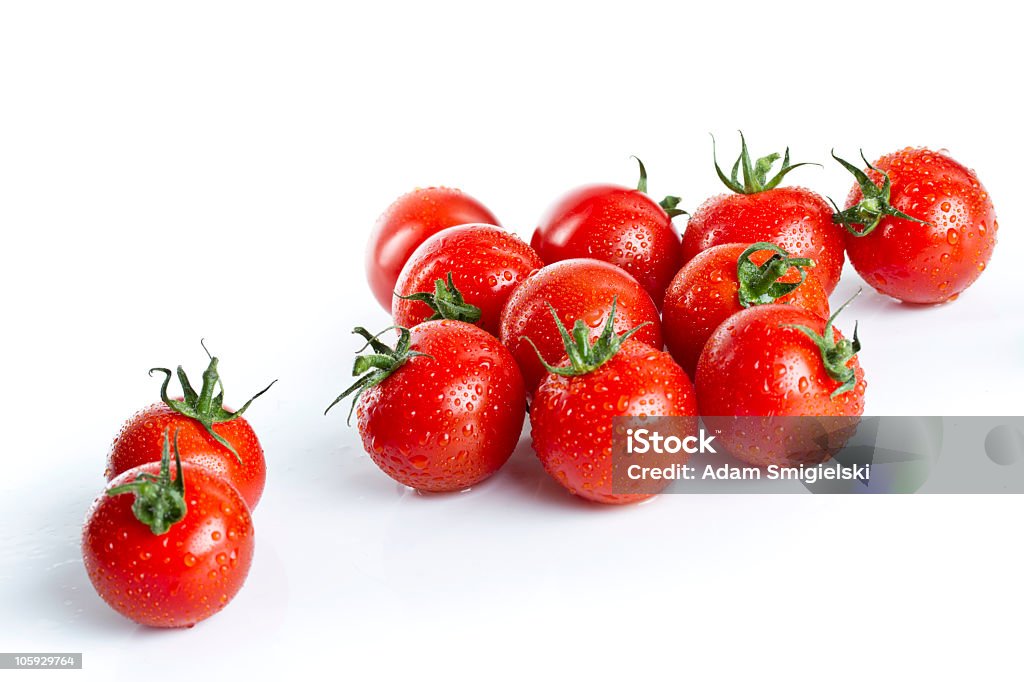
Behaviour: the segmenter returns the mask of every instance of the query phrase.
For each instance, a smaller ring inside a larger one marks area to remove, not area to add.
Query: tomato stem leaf
[[[805,268],[815,267],[814,260],[807,258],[793,258],[782,248],[770,242],[758,242],[747,248],[739,257],[737,262],[738,296],[740,304],[745,308],[755,305],[771,303],[795,290],[805,282],[807,275]],[[760,266],[754,264],[749,258],[758,251],[770,251],[774,254]],[[779,280],[795,267],[801,276],[798,282],[783,282]]]
[[[167,533],[171,526],[183,519],[187,512],[187,506],[184,498],[185,492],[181,461],[178,446],[178,430],[174,434],[174,453],[176,465],[176,476],[173,481],[170,477],[170,447],[169,428],[164,434],[161,463],[159,473],[155,476],[146,472],[138,474],[133,481],[107,490],[106,494],[111,497],[132,492],[135,497],[132,507],[133,513],[138,520],[148,526],[155,535]]]
[[[360,353],[368,347],[373,349],[373,354],[359,355],[354,359],[352,377],[360,377],[333,401],[324,411],[325,416],[337,404],[350,395],[355,394],[345,423],[350,424],[352,415],[363,393],[368,389],[382,382],[410,359],[416,357],[434,358],[428,354],[411,350],[411,332],[408,328],[391,326],[372,336],[364,327],[357,327],[352,331],[367,341],[356,353]],[[399,331],[399,339],[393,349],[379,340],[379,336],[393,329]]]
[[[627,340],[643,327],[651,323],[645,322],[619,335],[615,333],[614,322],[617,306],[617,296],[612,299],[608,318],[599,337],[591,344],[589,328],[583,320],[576,320],[571,334],[562,322],[555,308],[549,303],[547,304],[562,338],[569,363],[568,367],[554,366],[548,363],[532,340],[527,336],[520,337],[532,346],[542,364],[548,372],[563,376],[580,376],[594,371],[613,357]]]
[[[436,279],[434,293],[426,292],[419,292],[406,296],[401,295],[395,292],[395,296],[403,300],[410,300],[419,301],[430,307],[435,313],[427,320],[451,319],[475,324],[481,318],[481,308],[466,302],[462,293],[454,284],[452,272],[448,271],[446,279]]]
[[[799,330],[813,341],[820,351],[824,368],[829,376],[842,384],[830,394],[832,399],[853,389],[856,384],[856,377],[855,370],[848,366],[849,361],[861,350],[861,345],[858,335],[858,323],[855,324],[852,340],[844,338],[836,342],[833,324],[834,319],[862,292],[861,288],[849,299],[838,308],[829,318],[824,329],[824,334],[820,335],[813,330],[803,325],[790,324],[782,326]]]
[[[157,367],[149,370],[150,377],[156,371],[165,375],[160,391],[161,400],[176,412],[196,421],[220,444],[230,451],[241,464],[242,460],[233,445],[212,429],[214,424],[229,422],[243,415],[253,402],[272,387],[277,379],[257,393],[233,413],[223,407],[224,388],[218,372],[218,358],[212,356],[201,341],[210,361],[203,375],[203,383],[199,394],[195,391],[181,365],[177,367],[176,373],[182,388],[183,400],[172,400],[168,394],[168,387],[173,375],[170,369]],[[219,385],[220,391],[215,394],[215,390]]]
[[[859,203],[845,210],[840,210],[833,200],[829,199],[836,211],[832,217],[832,222],[841,225],[853,236],[862,237],[872,233],[885,217],[889,216],[928,225],[929,223],[900,211],[891,205],[891,179],[888,173],[880,170],[870,163],[865,156],[863,150],[860,150],[861,157],[868,169],[873,170],[882,176],[882,185],[876,185],[864,171],[836,155],[833,148],[831,156],[853,175],[861,191],[862,198]]]
[[[803,162],[795,164],[790,164],[790,156],[788,146],[782,158],[782,165],[776,174],[769,178],[769,173],[781,156],[776,152],[752,161],[742,131],[740,131],[741,143],[741,152],[727,177],[718,164],[715,138],[712,134],[714,167],[719,178],[733,192],[743,194],[754,194],[776,188],[787,174],[798,167],[809,165],[821,166],[816,163]],[[742,170],[742,181],[739,175]]]

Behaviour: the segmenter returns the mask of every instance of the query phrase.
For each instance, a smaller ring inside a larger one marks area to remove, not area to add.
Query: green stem
[[[111,488],[106,493],[109,497],[129,493],[134,494],[135,498],[132,507],[133,514],[141,522],[148,526],[155,535],[163,535],[176,523],[182,520],[188,511],[184,497],[185,493],[181,462],[178,447],[178,431],[174,435],[174,452],[176,467],[176,477],[172,480],[170,476],[170,452],[169,431],[165,430],[159,474],[155,476],[146,472],[139,473],[132,482]]]
[[[805,268],[815,267],[814,260],[807,258],[793,258],[782,248],[770,242],[758,242],[747,248],[739,257],[737,263],[738,295],[740,304],[745,308],[754,305],[771,303],[795,290],[805,282],[807,275]],[[754,264],[749,258],[758,251],[770,251],[774,254],[760,266]],[[791,268],[797,268],[800,278],[798,282],[781,282]]]
[[[268,386],[253,396],[239,409],[233,412],[226,410],[223,406],[224,390],[218,371],[218,358],[214,357],[207,351],[210,361],[203,375],[203,383],[199,394],[195,391],[181,365],[177,367],[176,373],[182,388],[183,400],[174,400],[169,397],[168,390],[173,373],[168,368],[153,368],[148,371],[151,377],[155,371],[165,375],[160,391],[161,400],[176,412],[196,421],[220,444],[229,450],[241,464],[242,460],[233,445],[212,429],[214,424],[229,422],[243,415],[255,399],[264,394],[277,380],[272,381]],[[221,390],[215,393],[219,385]]]
[[[718,163],[715,138],[712,134],[714,164],[718,177],[731,191],[742,194],[752,194],[766,191],[776,188],[787,174],[796,168],[807,165],[821,165],[814,163],[804,163],[791,164],[788,146],[785,151],[780,169],[773,177],[768,177],[773,165],[779,160],[780,155],[775,153],[762,157],[752,162],[742,131],[740,131],[741,143],[741,153],[733,165],[729,177],[724,173]],[[742,170],[742,180],[738,176]]]

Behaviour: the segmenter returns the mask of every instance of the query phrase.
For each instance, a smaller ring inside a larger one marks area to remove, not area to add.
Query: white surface
[[[794,159],[826,163],[790,177],[840,201],[850,180],[826,155],[831,146],[852,158],[860,144],[873,156],[910,144],[944,147],[976,170],[994,197],[1002,226],[993,262],[977,284],[951,306],[910,310],[866,291],[840,327],[860,319],[872,414],[1019,414],[1024,367],[1020,261],[1018,21],[985,2],[917,10],[887,3],[726,6],[518,3],[507,8],[432,2],[393,8],[312,4],[125,3],[7,3],[0,12],[0,223],[3,227],[3,473],[0,485],[0,650],[83,651],[87,668],[74,679],[136,679],[140,664],[155,665],[151,679],[340,668],[344,680],[404,674],[447,678],[565,674],[627,678],[657,672],[704,679],[721,677],[1008,676],[1019,669],[1021,497],[667,497],[629,509],[605,509],[578,503],[545,477],[525,440],[509,465],[490,481],[463,495],[422,496],[400,488],[373,467],[340,413],[321,418],[320,411],[348,382],[355,324],[387,326],[363,281],[362,251],[370,226],[391,199],[417,185],[450,184],[471,192],[526,238],[549,201],[571,186],[590,181],[633,182],[633,153],[646,160],[653,194],[681,193],[688,208],[720,189],[710,163],[710,131],[730,157],[742,126],[755,154],[791,147]],[[103,457],[121,421],[158,395],[147,367],[180,363],[199,375],[202,335],[217,354],[234,405],[275,377],[281,381],[248,413],[267,450],[270,480],[256,520],[258,554],[247,586],[225,612],[189,631],[161,632],[140,629],[106,608],[88,586],[77,546],[77,531],[91,499],[103,488]],[[848,271],[834,302],[859,285]]]

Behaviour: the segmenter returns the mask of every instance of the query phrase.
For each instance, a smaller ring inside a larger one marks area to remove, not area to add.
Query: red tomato
[[[108,457],[105,474],[109,480],[142,464],[160,460],[164,431],[170,429],[177,434],[182,461],[204,467],[223,478],[236,488],[251,510],[256,507],[264,489],[266,477],[264,452],[254,431],[242,415],[254,400],[268,390],[269,386],[252,398],[238,411],[232,412],[222,407],[223,395],[221,390],[215,396],[220,380],[217,369],[218,359],[211,357],[209,366],[203,375],[203,386],[198,394],[194,391],[181,367],[177,370],[186,398],[170,399],[167,392],[172,372],[164,368],[153,369],[166,374],[161,390],[163,402],[147,406],[126,422],[115,439]]]
[[[826,320],[811,312],[792,305],[770,304],[748,308],[730,317],[717,328],[708,341],[698,363],[695,381],[699,408],[710,428],[724,428],[721,439],[737,457],[757,465],[818,461],[835,451],[836,442],[824,449],[814,445],[817,431],[807,429],[818,425],[813,420],[765,421],[761,430],[756,427],[759,422],[748,420],[733,424],[722,417],[765,417],[772,418],[802,416],[830,418],[848,418],[863,415],[866,383],[855,353],[861,348],[855,330],[852,342],[846,339]],[[788,434],[774,433],[768,428],[772,425],[789,429]]]
[[[366,254],[366,268],[368,281],[373,294],[385,310],[392,311],[395,286],[404,265],[415,249],[430,236],[446,228],[469,223],[499,224],[495,216],[477,200],[456,189],[436,187],[415,190],[404,195],[391,204],[379,218],[370,236]]]
[[[376,465],[399,483],[424,491],[438,492],[463,490],[489,477],[506,462],[519,441],[525,415],[526,397],[520,372],[509,352],[493,336],[468,323],[451,320],[422,322],[411,330],[401,328],[397,347],[388,347],[360,327],[354,331],[367,339],[375,354],[357,357],[354,375],[365,375],[333,402],[331,407],[352,393],[356,393],[353,404],[364,448]]]
[[[677,362],[693,377],[704,344],[712,333],[726,318],[750,306],[776,302],[797,305],[825,318],[829,315],[828,297],[817,278],[806,274],[803,268],[814,267],[809,259],[790,258],[787,253],[773,244],[761,243],[756,245],[736,244],[718,245],[700,253],[678,272],[668,289],[663,309],[663,332],[667,348]]]
[[[533,446],[545,469],[570,492],[592,501],[613,504],[636,502],[651,497],[651,493],[631,493],[613,485],[613,418],[627,416],[677,416],[694,417],[692,431],[696,430],[697,405],[689,378],[668,354],[629,338],[643,328],[634,329],[620,336],[615,334],[614,306],[601,336],[592,344],[588,343],[589,326],[577,320],[571,337],[561,324],[558,315],[551,311],[552,323],[558,325],[564,345],[562,354],[568,356],[556,367],[548,367],[550,372],[536,390],[530,412]]]
[[[816,264],[814,272],[830,295],[838,282],[844,261],[843,239],[832,223],[832,210],[822,197],[807,189],[796,187],[777,187],[783,176],[791,170],[805,164],[789,165],[788,148],[780,172],[769,180],[766,175],[779,154],[767,156],[752,164],[744,140],[741,154],[730,179],[716,165],[720,178],[737,194],[716,196],[705,201],[690,218],[682,240],[683,262],[689,262],[700,252],[718,244],[768,242],[776,244],[795,256],[813,259]],[[737,175],[737,168],[743,168],[742,184]]]
[[[552,206],[533,234],[531,245],[547,264],[574,258],[594,258],[616,265],[632,275],[660,307],[666,287],[681,264],[680,237],[672,223],[672,217],[684,212],[675,208],[680,199],[668,196],[660,205],[646,194],[647,180],[645,167],[640,163],[641,179],[637,189],[611,185],[594,185],[578,188],[565,195]]]
[[[139,624],[156,627],[189,627],[223,609],[242,587],[251,565],[254,548],[254,530],[246,503],[231,485],[207,469],[178,461],[177,475],[171,480],[169,457],[166,450],[161,464],[149,463],[130,470],[115,478],[105,493],[95,501],[84,526],[82,544],[84,566],[97,593],[115,610]]]
[[[409,328],[429,319],[455,319],[475,323],[497,337],[501,311],[509,295],[532,271],[543,267],[543,263],[533,249],[516,236],[496,227],[485,225],[464,225],[444,230],[432,236],[419,246],[407,262],[397,283],[396,293],[407,298],[398,298],[393,307],[395,325]],[[452,279],[454,292],[446,286],[436,289],[437,280]]]
[[[953,300],[976,280],[987,265],[995,246],[998,224],[991,198],[974,173],[944,153],[921,148],[908,148],[882,157],[873,166],[869,163],[867,173],[836,157],[859,181],[851,190],[844,210],[833,219],[846,226],[845,244],[851,263],[868,284],[883,294],[911,303],[938,303]]]
[[[663,344],[657,308],[645,290],[623,270],[605,262],[592,259],[571,259],[546,266],[528,277],[510,296],[502,313],[500,338],[515,358],[522,371],[527,390],[531,394],[547,373],[531,346],[523,337],[529,336],[543,356],[552,362],[557,362],[564,354],[564,344],[551,315],[550,306],[556,308],[562,321],[570,325],[576,320],[583,320],[592,331],[592,337],[597,339],[609,317],[613,302],[617,297],[618,315],[615,319],[615,331],[620,333],[647,322],[637,333],[636,339],[660,349]]]

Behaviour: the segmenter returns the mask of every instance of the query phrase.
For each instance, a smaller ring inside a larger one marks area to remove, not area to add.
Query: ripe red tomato
[[[867,173],[836,157],[858,180],[849,195],[845,210],[836,214],[833,219],[846,227],[845,244],[851,262],[867,283],[880,292],[906,302],[917,303],[937,303],[953,300],[976,280],[987,265],[995,246],[998,224],[991,198],[974,173],[944,153],[921,148],[908,148],[882,157],[873,165],[864,160],[868,168]]]
[[[392,311],[395,286],[404,265],[415,249],[430,236],[446,228],[471,223],[499,224],[495,216],[477,200],[456,189],[440,187],[417,189],[404,195],[391,204],[379,218],[370,236],[366,254],[366,268],[369,285],[375,297],[385,310]]]
[[[528,393],[532,393],[547,373],[530,344],[522,338],[529,336],[543,356],[554,363],[564,355],[564,345],[558,329],[551,316],[550,307],[554,307],[565,324],[582,319],[592,331],[591,336],[597,339],[608,319],[614,299],[618,301],[618,315],[615,319],[615,331],[621,333],[647,322],[637,333],[636,339],[660,349],[663,344],[657,308],[645,290],[624,270],[608,263],[592,259],[571,259],[546,266],[528,277],[510,296],[502,313],[500,337],[521,368]]]
[[[393,307],[395,325],[408,328],[429,319],[455,319],[474,323],[497,337],[501,311],[510,293],[533,271],[543,267],[543,262],[530,246],[514,235],[496,227],[476,224],[449,228],[430,237],[416,249],[403,268],[396,287],[396,293],[405,298],[398,298]],[[445,282],[450,276],[453,286],[449,288]],[[442,281],[441,287],[437,288],[438,279]]]
[[[855,329],[852,341],[845,339],[828,321],[811,312],[792,305],[770,304],[748,308],[730,317],[717,328],[708,341],[698,363],[695,385],[700,412],[709,427],[722,429],[721,440],[736,457],[757,465],[820,461],[835,451],[837,443],[833,442],[827,447],[816,445],[821,421],[783,419],[787,417],[852,418],[863,414],[866,383],[856,354],[861,347]],[[766,421],[742,420],[734,423],[724,418],[733,417],[767,417]],[[839,433],[833,421],[827,431]],[[839,425],[849,425],[840,418]]]
[[[581,187],[566,194],[551,207],[534,232],[531,244],[546,264],[574,258],[594,258],[616,265],[632,275],[660,307],[666,287],[681,264],[680,236],[671,222],[673,217],[684,212],[676,208],[680,199],[668,196],[660,205],[647,195],[647,178],[644,166],[640,163],[640,181],[637,189],[611,185],[594,185]]]
[[[396,348],[388,347],[360,327],[353,331],[367,339],[375,354],[357,357],[353,376],[364,375],[328,408],[355,392],[353,404],[364,449],[379,468],[398,482],[419,490],[437,492],[463,490],[491,476],[505,463],[518,443],[525,415],[526,398],[522,378],[514,359],[495,337],[470,324],[453,320],[424,321],[411,330],[400,328]]]
[[[109,480],[142,464],[159,461],[161,454],[163,435],[168,428],[177,434],[182,461],[203,467],[223,478],[236,488],[251,510],[256,507],[264,489],[266,477],[266,467],[263,449],[253,429],[242,415],[254,400],[268,390],[268,386],[233,413],[223,407],[223,391],[216,392],[220,382],[217,358],[211,356],[209,365],[203,375],[203,385],[199,393],[195,392],[182,368],[178,367],[177,374],[185,394],[185,398],[171,399],[167,392],[172,373],[167,368],[154,368],[151,372],[164,372],[165,377],[161,390],[162,402],[144,408],[127,421],[115,439],[108,457],[105,474]]]
[[[536,390],[530,412],[533,446],[545,469],[570,492],[592,501],[613,504],[636,502],[651,497],[652,493],[628,492],[613,485],[613,418],[627,416],[661,416],[694,417],[691,431],[696,431],[697,404],[692,384],[686,374],[667,354],[629,337],[643,329],[634,329],[620,336],[612,331],[616,328],[614,306],[602,334],[593,345],[589,343],[590,329],[584,321],[576,321],[571,337],[552,310],[552,323],[557,324],[564,344],[562,355],[569,355],[556,367],[548,367],[550,372]]]
[[[715,329],[728,317],[750,306],[776,302],[797,305],[825,318],[829,316],[828,298],[819,280],[803,269],[814,267],[810,259],[792,258],[777,246],[767,243],[751,244],[726,244],[715,246],[698,254],[677,273],[666,294],[662,323],[666,345],[675,360],[693,377],[704,344]]]
[[[703,203],[689,219],[682,241],[683,261],[688,263],[700,252],[718,244],[768,242],[774,243],[795,256],[813,259],[816,264],[814,272],[830,295],[839,279],[844,261],[843,239],[832,223],[832,210],[822,197],[806,188],[777,186],[786,173],[804,164],[790,165],[788,149],[779,172],[769,180],[766,175],[779,155],[773,154],[751,162],[744,140],[741,154],[728,179],[715,162],[719,177],[737,194],[712,197]],[[743,168],[743,182],[738,179],[738,168]]]
[[[148,463],[130,470],[115,478],[94,504],[84,526],[82,542],[84,565],[96,592],[115,610],[139,624],[155,627],[189,627],[221,610],[240,590],[249,571],[254,551],[254,530],[246,503],[232,485],[203,467],[177,461],[177,474],[172,480],[166,440],[162,464]]]

